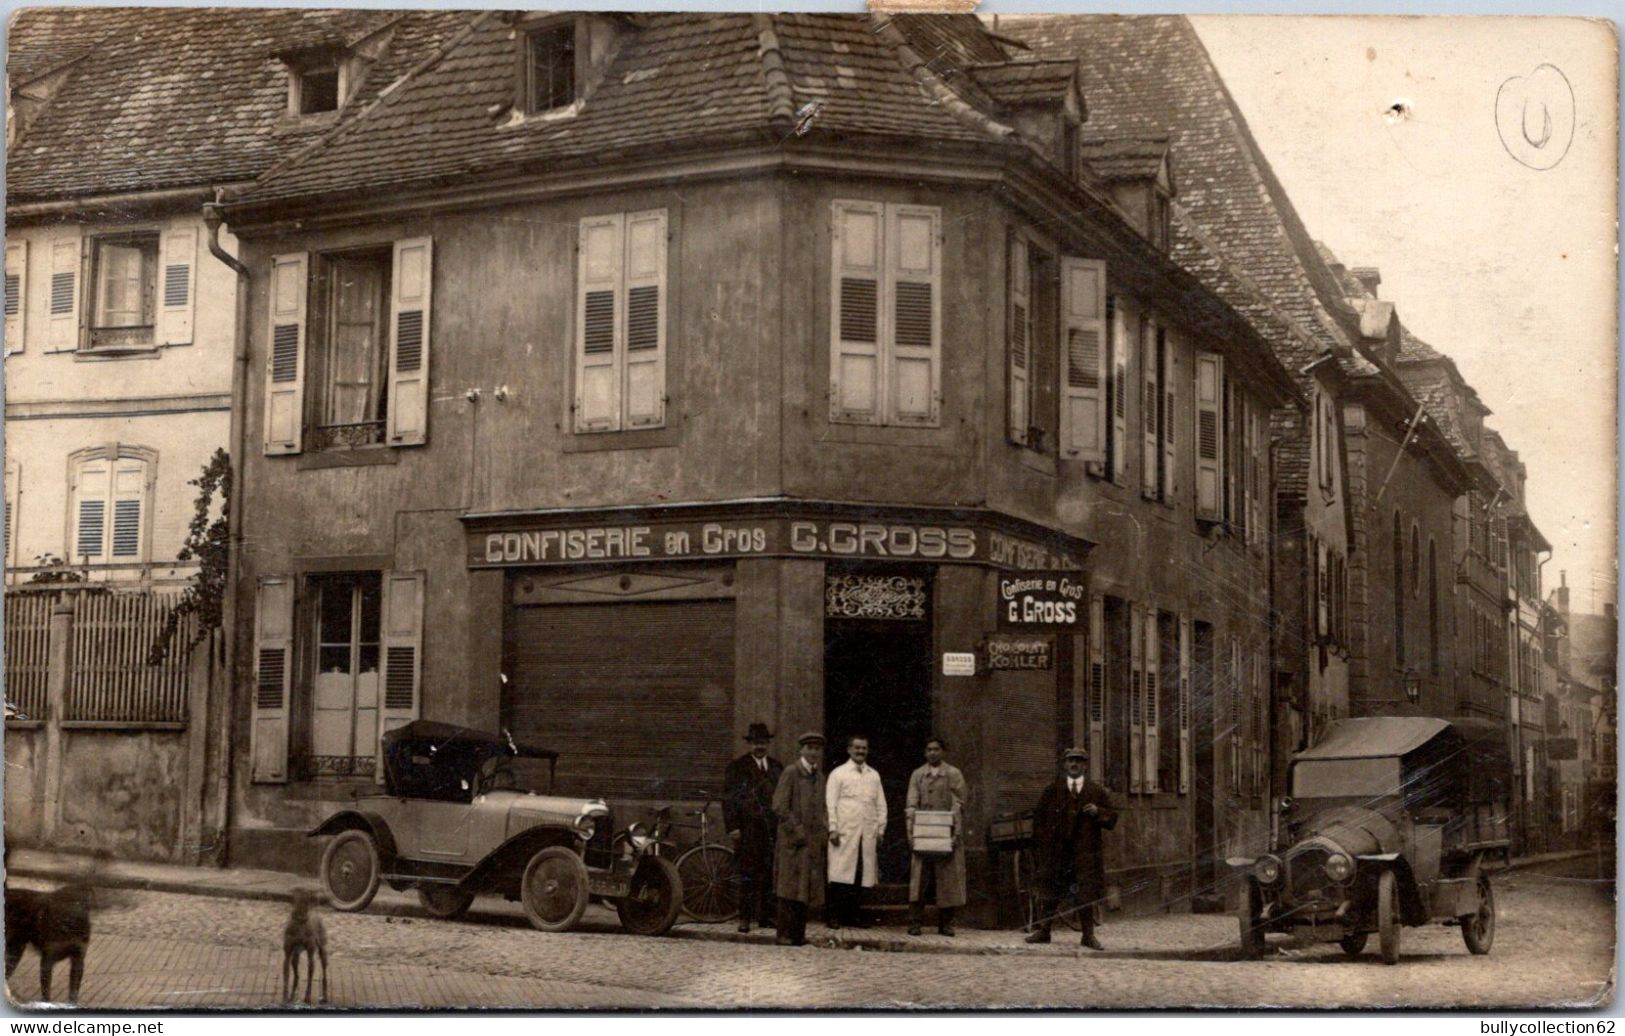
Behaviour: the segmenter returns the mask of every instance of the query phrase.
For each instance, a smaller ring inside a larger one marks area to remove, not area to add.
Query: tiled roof
[[[529,117],[513,113],[514,28],[494,12],[370,111],[364,112],[321,144],[278,166],[238,198],[250,204],[341,194],[356,189],[411,188],[487,176],[584,166],[627,155],[696,151],[720,142],[781,139],[785,82],[802,131],[837,136],[886,136],[927,142],[986,143],[989,117],[979,109],[990,102],[964,71],[974,64],[1004,59],[1004,53],[974,18],[904,17],[881,19],[849,14],[651,14],[638,18],[592,90],[570,114]],[[931,96],[918,77],[929,77],[940,92]],[[919,73],[905,62],[904,48],[914,52]]]
[[[1068,92],[1076,89],[1078,72],[1076,60],[1033,61],[1029,60],[970,67],[969,73],[973,80],[1005,107],[1052,103],[1062,100]]]
[[[1108,182],[1129,179],[1148,179],[1156,176],[1168,156],[1169,142],[1165,135],[1083,139],[1079,146],[1080,154],[1093,172],[1102,180]]]
[[[40,71],[77,57],[68,77],[7,155],[8,203],[249,181],[332,126],[331,120],[287,119],[287,72],[274,54],[288,49],[289,41],[354,41],[385,28],[389,43],[347,102],[346,112],[366,105],[413,63],[470,18],[467,12],[324,11],[154,7],[142,9],[82,8],[69,17],[54,9],[24,10],[14,22],[8,58]]]

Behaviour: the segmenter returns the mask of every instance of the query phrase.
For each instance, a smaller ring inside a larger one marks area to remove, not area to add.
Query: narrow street
[[[462,923],[374,914],[324,914],[331,950],[331,1005],[345,1007],[471,1006],[536,1008],[1018,1006],[1101,1008],[1196,1006],[1488,1006],[1594,1003],[1611,995],[1614,936],[1613,887],[1595,878],[1595,861],[1584,858],[1503,875],[1496,884],[1499,924],[1494,952],[1483,958],[1468,955],[1455,928],[1405,929],[1402,964],[1386,968],[1372,949],[1353,962],[1334,947],[1297,950],[1279,944],[1263,962],[1238,962],[1226,950],[1231,930],[1215,917],[1213,951],[1175,960],[1159,953],[1095,958],[1065,947],[983,954],[880,952],[810,946],[798,949],[688,938],[639,939],[614,931],[613,918],[594,907],[586,931],[562,935],[536,933],[508,912],[478,912]],[[84,1008],[271,1006],[280,1000],[280,932],[287,908],[272,901],[236,901],[155,892],[119,891],[115,905],[97,915],[82,997]],[[11,980],[14,1003],[38,996],[37,956],[30,952]],[[1108,947],[1136,921],[1103,928]],[[66,968],[59,965],[56,982],[65,991]]]

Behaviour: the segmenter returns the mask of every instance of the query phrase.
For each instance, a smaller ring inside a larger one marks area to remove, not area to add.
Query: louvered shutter
[[[936,208],[895,204],[887,209],[886,253],[888,258],[888,295],[893,307],[889,330],[889,367],[883,380],[888,388],[890,421],[899,425],[936,426],[940,417],[940,294],[940,212]]]
[[[181,345],[193,342],[194,329],[197,232],[195,227],[188,226],[171,229],[162,234],[160,244],[160,262],[159,293],[154,341],[160,345]]]
[[[308,257],[305,252],[275,256],[272,261],[270,296],[270,340],[266,371],[264,451],[268,454],[291,454],[301,451],[304,411],[304,393],[307,315]]]
[[[1161,499],[1171,502],[1177,499],[1175,432],[1176,399],[1175,358],[1175,340],[1169,331],[1159,328],[1159,351],[1163,397],[1160,432],[1163,458]]]
[[[142,553],[143,512],[147,491],[147,465],[139,459],[127,458],[114,462],[111,498],[112,518],[110,551],[113,562],[140,560]]]
[[[1182,615],[1179,620],[1178,634],[1179,696],[1178,706],[1179,754],[1179,792],[1184,795],[1190,792],[1193,761],[1191,739],[1192,713],[1192,689],[1191,656],[1192,634],[1191,619]]]
[[[4,287],[4,350],[6,355],[23,352],[26,344],[27,268],[28,241],[24,240],[7,243],[5,250]]]
[[[1194,383],[1196,514],[1200,520],[1221,521],[1223,508],[1220,460],[1224,441],[1221,413],[1220,393],[1223,382],[1223,358],[1215,353],[1197,352]]]
[[[1144,614],[1144,715],[1143,724],[1145,744],[1144,753],[1143,790],[1151,794],[1159,790],[1158,775],[1160,760],[1160,692],[1161,688],[1160,631],[1157,609],[1148,607]]]
[[[260,577],[256,594],[254,686],[251,732],[252,781],[260,783],[283,783],[287,781],[290,694],[293,658],[293,582],[289,576]]]
[[[18,511],[20,476],[20,465],[15,462],[8,462],[4,469],[5,484],[4,507],[4,564],[11,565],[16,563],[16,542],[14,536],[19,516]]]
[[[1252,749],[1253,755],[1253,795],[1263,795],[1266,785],[1266,747],[1268,740],[1267,717],[1268,675],[1263,654],[1256,651],[1253,655],[1253,724]]]
[[[1239,513],[1244,535],[1244,542],[1251,545],[1257,532],[1253,522],[1255,502],[1254,492],[1255,480],[1255,460],[1254,427],[1251,402],[1236,388],[1233,392],[1234,404],[1241,431],[1241,451],[1242,455],[1240,497],[1241,501]]]
[[[1130,609],[1130,673],[1129,696],[1130,791],[1137,794],[1145,789],[1144,729],[1143,725],[1145,660],[1144,641],[1145,612],[1141,605],[1131,604]]]
[[[73,559],[102,559],[105,553],[108,499],[112,476],[112,466],[104,457],[82,463],[77,470],[76,499],[74,536],[72,554]]]
[[[1106,425],[1105,401],[1106,357],[1106,265],[1103,261],[1065,257],[1061,261],[1062,283],[1062,332],[1064,336],[1062,444],[1063,456],[1098,463],[1105,461]]]
[[[1253,488],[1252,492],[1253,508],[1251,523],[1255,546],[1264,547],[1268,542],[1268,521],[1273,509],[1271,505],[1269,459],[1266,411],[1256,402],[1249,407],[1252,422]]]
[[[1088,724],[1090,777],[1098,782],[1104,779],[1106,669],[1104,618],[1104,597],[1099,594],[1091,594],[1088,633],[1089,648],[1088,657]]]
[[[1112,425],[1111,448],[1111,480],[1119,484],[1125,484],[1128,455],[1126,432],[1127,422],[1128,354],[1132,341],[1129,332],[1129,322],[1122,299],[1117,299],[1113,312],[1111,351],[1112,355],[1111,416]]]
[[[82,244],[75,229],[70,238],[54,241],[51,250],[51,282],[49,302],[48,348],[55,350],[75,350],[80,345],[80,290],[82,259]]]
[[[666,399],[666,303],[667,217],[664,209],[630,214],[626,217],[625,298],[626,330],[624,336],[624,428],[656,428],[664,424]]]
[[[421,692],[422,619],[425,577],[422,572],[385,572],[383,578],[381,637],[383,656],[383,691],[376,777],[380,784],[383,779],[382,738],[387,732],[419,717]]]
[[[391,445],[414,445],[426,442],[432,313],[433,251],[432,237],[398,240],[394,246],[392,270],[389,373],[386,440]]]
[[[1009,246],[1008,293],[1008,434],[1011,441],[1026,445],[1031,424],[1030,393],[1032,335],[1030,265],[1027,241],[1019,235],[1012,235]]]
[[[1239,638],[1232,636],[1230,643],[1231,648],[1228,669],[1228,681],[1227,722],[1230,764],[1230,775],[1232,791],[1239,794],[1241,790],[1241,759],[1242,755],[1241,702],[1242,689],[1241,680],[1241,646]]]
[[[1324,541],[1315,543],[1314,552],[1315,563],[1314,568],[1316,623],[1316,633],[1321,638],[1327,637],[1330,631],[1329,586],[1331,578],[1328,546]]]
[[[1156,500],[1160,485],[1158,466],[1161,450],[1157,417],[1160,400],[1160,388],[1157,381],[1159,366],[1156,354],[1156,345],[1159,333],[1154,320],[1142,320],[1140,337],[1141,405],[1142,446],[1141,455],[1141,491],[1144,498]]]
[[[885,209],[881,203],[835,201],[832,206],[831,421],[876,424],[882,421],[881,370],[881,344],[883,340],[883,277]]]
[[[618,358],[624,348],[621,313],[623,265],[623,216],[619,214],[582,219],[579,226],[579,264],[576,327],[576,378],[574,407],[576,432],[596,432],[620,430],[622,406]]]

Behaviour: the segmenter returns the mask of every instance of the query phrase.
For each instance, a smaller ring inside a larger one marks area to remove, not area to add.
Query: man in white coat
[[[867,764],[868,744],[866,737],[855,735],[848,742],[849,760],[830,773],[827,783],[826,798],[830,828],[828,857],[829,903],[828,925],[837,929],[843,924],[861,926],[860,907],[861,888],[875,886],[878,881],[878,843],[887,823],[887,809],[880,775]]]

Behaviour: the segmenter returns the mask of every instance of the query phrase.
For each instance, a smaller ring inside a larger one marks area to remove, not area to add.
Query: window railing
[[[343,778],[372,778],[376,772],[376,759],[372,756],[356,756],[303,754],[293,756],[290,761],[295,780],[309,780]]]
[[[94,327],[90,329],[88,346],[88,350],[138,348],[144,348],[152,346],[154,342],[154,325],[142,325],[107,327]]]
[[[346,449],[383,444],[385,435],[385,420],[340,424],[317,425],[312,432],[312,449]]]

